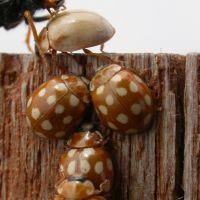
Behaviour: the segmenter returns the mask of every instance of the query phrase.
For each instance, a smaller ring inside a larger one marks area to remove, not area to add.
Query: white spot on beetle
[[[42,122],[41,125],[42,129],[49,131],[52,130],[53,127],[49,120],[46,120]]]
[[[60,131],[56,133],[55,136],[59,138],[59,137],[63,137],[66,133],[65,131]]]
[[[65,116],[67,117],[63,118],[63,123],[67,125],[68,124],[70,124],[72,120],[73,119],[71,115],[68,115],[70,116]]]
[[[87,156],[95,155],[95,151],[94,148],[85,148],[83,151],[84,156],[89,157]]]
[[[102,86],[98,87],[96,91],[96,94],[99,95],[103,93],[105,87],[104,86],[103,84]]]
[[[47,104],[50,105],[56,103],[56,96],[54,95],[52,95],[48,97],[47,100]]]
[[[151,101],[151,97],[149,95],[145,95],[144,99],[145,99],[146,104],[149,106],[151,106],[152,102]]]
[[[122,113],[121,113],[117,116],[116,120],[117,118],[117,121],[123,124],[127,124],[128,123],[128,119],[127,115],[126,115]]]
[[[151,120],[152,116],[150,113],[144,118],[144,125],[148,125]]]
[[[68,89],[65,85],[64,83],[59,83],[55,85],[54,88],[59,91],[63,91],[67,92],[68,90]]]
[[[107,162],[107,167],[111,172],[113,169],[113,165],[111,160],[109,159],[107,159],[106,164]]]
[[[118,129],[116,125],[115,125],[111,122],[109,122],[107,123],[110,128],[116,130]]]
[[[101,174],[103,171],[103,163],[104,162],[100,161],[95,164],[95,168],[94,168],[96,173],[99,174]]]
[[[109,105],[109,106],[113,105],[114,101],[113,97],[111,96],[113,95],[108,95],[105,100],[107,105]]]
[[[69,175],[73,175],[75,173],[76,167],[76,161],[74,160],[70,162],[67,168],[67,172]]]
[[[127,90],[125,88],[121,87],[119,88],[117,88],[116,91],[119,96],[126,96],[127,94]]]
[[[122,80],[122,79],[121,75],[117,74],[116,75],[112,77],[111,81],[116,82],[118,82]]]
[[[72,94],[70,97],[69,101],[71,106],[74,107],[78,106],[79,102],[79,100],[76,96]]]
[[[80,168],[81,172],[85,174],[89,172],[91,168],[89,162],[86,160],[80,160]]]
[[[43,90],[42,88],[38,94],[39,97],[43,97],[46,93],[46,89],[44,87]]]
[[[30,97],[27,103],[27,107],[29,107],[31,105],[32,101],[32,97]]]
[[[138,87],[136,83],[135,85],[135,83],[131,81],[129,85],[130,90],[135,93],[138,92]]]
[[[131,110],[134,115],[139,115],[140,114],[142,109],[140,104],[134,104],[131,106]]]
[[[68,151],[68,156],[71,158],[74,156],[77,151],[77,149],[72,149]]]
[[[63,105],[57,105],[55,108],[55,112],[56,114],[60,114],[64,112],[65,108]]]
[[[136,129],[129,129],[125,132],[128,134],[133,134],[138,133],[138,130]]]
[[[33,108],[31,112],[31,115],[33,119],[37,120],[40,116],[40,110],[37,108]]]
[[[109,114],[108,113],[108,110],[106,106],[102,105],[101,105],[98,107],[101,113],[105,115]]]

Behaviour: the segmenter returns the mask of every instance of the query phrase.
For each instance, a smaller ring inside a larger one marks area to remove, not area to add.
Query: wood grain
[[[199,129],[199,72],[200,60],[197,55],[189,55],[185,56],[168,54],[108,54],[112,59],[117,60],[124,66],[134,68],[142,77],[145,82],[152,88],[155,98],[155,105],[156,113],[154,117],[154,122],[151,127],[146,133],[129,136],[124,136],[123,134],[113,133],[112,139],[117,166],[115,200],[179,200],[183,199],[190,200],[200,200],[200,169],[199,152],[200,148]],[[45,71],[40,60],[32,55],[14,55],[0,54],[0,199],[5,200],[48,200],[52,199],[55,191],[54,185],[58,176],[58,160],[60,153],[64,151],[64,141],[55,141],[42,139],[34,135],[27,127],[24,114],[28,96],[42,83],[55,75],[67,73],[84,76],[89,79],[92,78],[97,68],[107,65],[111,61],[95,56],[87,56],[79,54],[71,56],[62,54],[57,57],[57,66],[51,66],[50,74]]]
[[[185,90],[184,100],[185,114],[185,138],[184,161],[184,182],[185,200],[193,200],[200,199],[200,130],[199,128],[200,124],[199,119],[200,121],[199,96],[200,87],[199,82],[199,76],[200,62],[199,58],[197,54],[192,54],[187,56],[185,75],[186,79]]]

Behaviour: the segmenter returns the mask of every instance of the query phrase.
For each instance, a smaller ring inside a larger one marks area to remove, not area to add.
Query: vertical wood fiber
[[[141,200],[139,199],[148,200],[160,199],[164,200],[182,198],[183,196],[181,189],[182,173],[182,168],[183,164],[179,162],[182,158],[182,150],[180,147],[183,141],[183,130],[182,126],[184,121],[183,114],[183,105],[179,103],[183,101],[184,75],[185,59],[183,56],[162,54],[158,55],[150,54],[135,54],[117,55],[113,54],[113,59],[120,59],[122,64],[125,66],[134,68],[142,75],[147,84],[151,86],[157,97],[156,102],[156,113],[154,123],[149,131],[142,134],[138,134],[130,136],[124,136],[114,132],[113,142],[116,147],[116,152],[120,174],[118,181],[119,183],[117,191],[121,194],[116,197],[118,199]],[[91,77],[94,75],[94,70],[103,65],[100,61],[89,57],[86,64],[94,69],[88,68],[87,69],[86,76]]]
[[[200,89],[199,80],[200,76],[199,75],[200,64],[200,60],[197,54],[191,54],[187,56],[185,75],[186,79],[185,90],[184,100],[185,114],[185,139],[184,162],[184,182],[185,200],[196,200],[200,199],[200,130],[199,128],[200,124],[199,119],[200,121],[200,112],[199,105],[200,101],[199,94]]]
[[[115,192],[116,195],[115,200],[178,200],[176,199],[196,200],[200,200],[200,176],[199,171],[200,167],[199,156],[200,145],[199,132],[199,67],[200,61],[196,55],[183,56],[167,54],[109,54],[114,59],[119,59],[124,66],[135,68],[152,90],[155,96],[156,112],[154,122],[151,127],[146,133],[129,136],[124,136],[123,134],[113,133],[112,139],[119,172],[116,181],[117,188]],[[75,58],[77,62],[71,57],[64,54],[58,56],[58,61],[57,66],[52,67],[50,74],[45,71],[40,61],[32,55],[14,55],[0,54],[0,199],[5,200],[48,200],[52,199],[54,192],[54,184],[56,181],[58,172],[58,159],[61,153],[64,149],[64,141],[55,141],[42,139],[34,135],[27,127],[24,114],[28,96],[42,83],[55,75],[69,73],[86,76],[90,80],[94,74],[96,69],[104,65],[108,64],[108,62],[94,56],[76,55]]]

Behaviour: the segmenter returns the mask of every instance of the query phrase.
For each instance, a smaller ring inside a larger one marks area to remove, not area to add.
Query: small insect
[[[74,133],[68,141],[67,144],[68,149],[61,157],[59,167],[59,171],[62,178],[56,186],[57,194],[55,200],[63,199],[61,200],[69,199],[84,200],[82,199],[93,200],[107,200],[106,196],[110,196],[113,186],[114,171],[112,158],[108,150],[105,145],[102,135],[99,131],[79,131],[81,132]]]
[[[82,49],[99,45],[101,45],[101,51],[103,47],[103,44],[111,38],[115,34],[115,30],[112,26],[106,19],[99,15],[93,12],[85,11],[63,11],[57,14],[53,17],[51,19],[45,28],[41,32],[39,35],[39,45],[42,51],[42,52],[46,52],[51,49],[58,51],[65,52],[71,52]]]
[[[152,120],[154,110],[153,103],[152,95],[150,90],[140,77],[135,74],[130,68],[126,68],[115,64],[112,64],[98,71],[91,81],[90,85],[90,89],[93,103],[97,113],[103,124],[115,131],[127,134],[132,134],[142,132],[146,130],[149,127]]]
[[[36,134],[42,137],[49,138],[62,138],[69,134],[73,129],[81,120],[87,109],[87,105],[90,103],[89,96],[89,92],[87,86],[82,79],[72,75],[63,75],[59,77],[55,77],[47,82],[43,84],[36,90],[34,92],[29,99],[27,105],[26,115],[26,119],[28,124],[33,130]]]
[[[52,8],[56,9],[63,5],[64,4],[64,0],[0,0],[0,26],[2,26],[6,29],[10,29],[13,28],[22,22],[24,18],[24,13],[26,10],[30,12],[33,17],[33,20],[36,21],[42,21],[44,19],[42,18],[34,16],[35,12],[40,9],[48,9]],[[47,19],[45,18],[44,18],[45,21]]]

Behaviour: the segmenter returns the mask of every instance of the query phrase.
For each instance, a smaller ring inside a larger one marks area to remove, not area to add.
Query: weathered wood
[[[183,101],[184,74],[185,60],[183,56],[172,55],[134,54],[127,54],[125,55],[113,55],[114,60],[119,56],[124,66],[131,67],[137,70],[139,74],[144,73],[144,79],[147,83],[154,80],[153,88],[159,97],[157,101],[157,110],[161,109],[155,117],[155,121],[151,128],[147,133],[128,136],[119,135],[118,133],[114,134],[113,142],[116,146],[117,156],[120,174],[119,181],[119,187],[120,195],[118,195],[117,199],[122,199],[137,200],[141,199],[148,200],[161,199],[163,200],[181,198],[183,195],[181,191],[182,165],[180,162],[182,155],[180,145],[182,145],[183,137],[183,108],[178,101]],[[86,69],[86,76],[92,77],[97,66],[101,67],[100,61],[89,57],[87,63],[88,67],[92,65],[93,69],[89,68]]]
[[[200,124],[200,109],[199,105],[200,101],[199,95],[200,87],[199,82],[199,78],[200,61],[198,55],[192,54],[187,56],[185,76],[186,77],[185,92],[184,100],[185,112],[185,139],[184,162],[184,182],[185,200],[195,200],[200,199],[200,128],[199,130]]]
[[[39,61],[31,55],[13,55],[1,55],[0,60],[0,92],[1,90],[0,99],[0,148],[1,152],[0,163],[0,167],[1,171],[0,176],[0,199],[5,200],[29,199],[34,200],[42,200],[53,199],[55,178],[58,171],[58,159],[64,148],[64,141],[51,141],[42,139],[34,135],[27,127],[24,114],[26,106],[27,98],[32,92],[32,91],[49,78]],[[51,76],[63,73],[72,72],[77,75],[83,74],[83,69],[77,65],[71,57],[60,57],[59,62],[59,67],[53,68],[51,72]]]
[[[152,126],[146,133],[129,136],[124,136],[114,132],[112,139],[119,172],[116,180],[117,186],[115,200],[174,200],[178,199],[199,200],[200,196],[199,152],[200,148],[199,129],[199,107],[198,90],[199,92],[198,75],[199,61],[196,55],[186,56],[163,54],[109,54],[114,59],[120,59],[122,64],[125,66],[134,68],[152,88],[157,97],[155,101],[157,111]],[[39,85],[53,76],[58,74],[69,73],[86,76],[90,80],[94,74],[96,69],[109,62],[93,56],[75,55],[77,63],[73,58],[63,54],[58,56],[58,65],[52,68],[50,74],[45,71],[40,61],[32,55],[11,55],[1,54],[0,57],[0,199],[5,200],[20,200],[24,199],[39,200],[47,200],[52,199],[54,192],[54,184],[56,181],[58,172],[58,159],[61,153],[64,149],[64,141],[49,141],[35,136],[27,127],[24,114],[27,98],[32,92]],[[187,67],[185,72],[185,62]],[[185,88],[185,98],[184,95],[184,86]],[[181,183],[183,178],[184,184]]]

